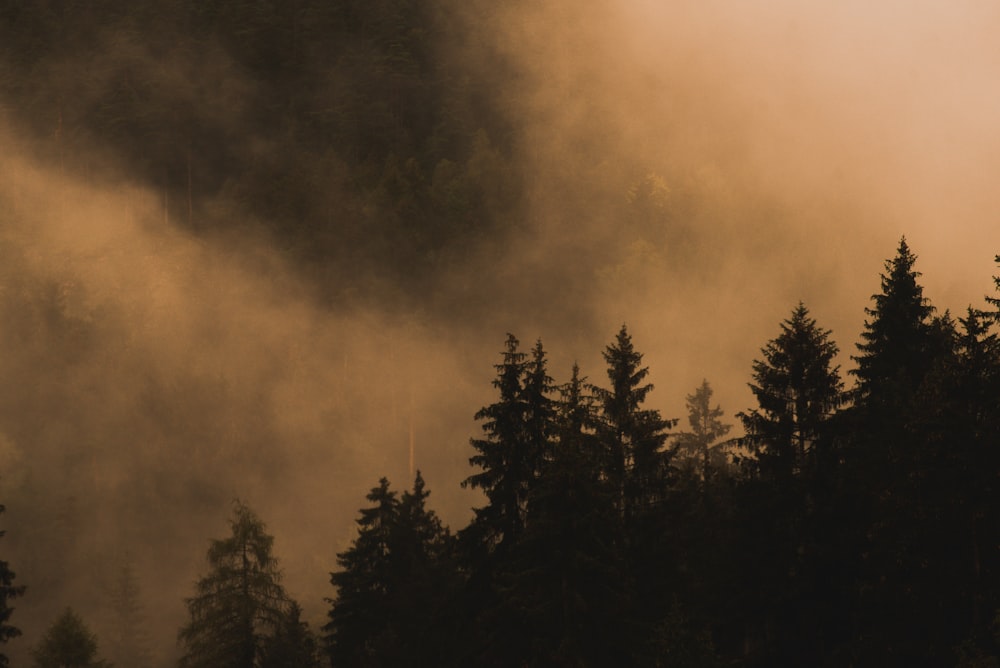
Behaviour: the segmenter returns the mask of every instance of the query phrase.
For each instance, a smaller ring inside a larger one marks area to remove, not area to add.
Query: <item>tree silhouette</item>
[[[844,404],[845,396],[838,366],[832,364],[839,350],[830,337],[831,331],[819,328],[801,301],[788,319],[781,323],[781,334],[761,348],[763,358],[753,362],[753,382],[749,385],[758,403],[758,407],[738,415],[747,433],[743,440],[752,451],[762,472],[785,477],[801,473],[811,466],[816,454],[814,449],[822,434],[824,425],[834,412]]]
[[[186,650],[179,664],[184,668],[252,668],[260,661],[267,643],[284,622],[291,602],[280,583],[281,577],[276,558],[272,555],[273,537],[265,533],[266,526],[251,509],[240,501],[236,501],[230,524],[232,533],[229,538],[213,540],[208,552],[210,572],[197,582],[195,596],[186,600],[191,620],[181,631],[179,637]]]
[[[664,420],[658,410],[641,408],[654,385],[643,384],[650,371],[641,365],[643,355],[635,350],[627,328],[623,324],[613,344],[606,347],[603,355],[608,366],[607,371],[610,387],[606,389],[596,386],[592,389],[600,407],[598,435],[608,454],[606,473],[612,484],[617,487],[618,506],[627,525],[664,497],[670,457],[664,449],[667,438],[666,430],[676,424],[676,420]]]
[[[71,609],[67,608],[46,632],[39,644],[33,651],[35,668],[110,668],[110,664],[97,659],[97,638],[86,626],[80,617]]]
[[[0,644],[4,644],[21,635],[21,631],[9,623],[14,608],[10,606],[10,601],[23,595],[25,591],[24,585],[13,585],[15,574],[5,560],[0,560]],[[0,652],[0,666],[8,666],[8,658]],[[4,512],[4,506],[0,505],[0,513]],[[5,531],[0,531],[0,538],[4,535]]]
[[[686,403],[688,410],[688,421],[692,431],[679,434],[677,439],[678,455],[687,459],[695,466],[700,465],[701,479],[707,481],[711,474],[712,469],[724,465],[724,461],[713,461],[713,448],[721,438],[728,434],[732,425],[720,421],[724,413],[720,405],[711,406],[713,390],[706,379],[692,394],[686,395]]]

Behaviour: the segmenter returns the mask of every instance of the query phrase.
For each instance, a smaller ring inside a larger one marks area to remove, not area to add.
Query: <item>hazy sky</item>
[[[136,183],[104,182],[42,164],[11,123],[0,132],[0,238],[4,403],[0,439],[3,496],[86,477],[101,494],[98,506],[43,492],[52,505],[30,511],[9,506],[4,525],[34,523],[48,546],[75,521],[65,545],[71,568],[128,551],[166,636],[154,641],[170,647],[210,538],[224,535],[232,497],[241,497],[269,523],[292,592],[314,620],[324,615],[335,552],[347,547],[364,494],[384,473],[398,489],[408,484],[411,436],[436,509],[457,530],[478,497],[461,489],[477,409],[492,398],[491,379],[507,330],[529,347],[540,336],[552,354],[551,374],[563,382],[575,359],[594,383],[605,380],[599,353],[625,321],[657,387],[650,400],[668,417],[684,417],[683,397],[707,377],[729,416],[751,405],[747,384],[752,360],[801,298],[840,345],[846,366],[883,264],[905,233],[933,303],[960,313],[992,289],[993,255],[1000,250],[1000,189],[992,183],[1000,169],[1000,5],[992,2],[628,2],[517,4],[484,22],[469,16],[465,44],[493,47],[513,61],[516,76],[491,83],[524,136],[518,152],[529,176],[524,232],[442,283],[444,292],[472,283],[484,291],[471,297],[500,307],[469,318],[460,298],[446,318],[386,309],[380,302],[338,313],[320,305],[288,260],[259,239],[197,239],[164,219],[159,195]],[[33,588],[17,612],[30,646],[53,608],[85,605],[94,585],[63,577],[59,597],[27,535],[3,538],[18,577]],[[630,209],[630,191],[645,179],[659,185],[644,223],[626,226],[616,214]],[[142,524],[152,516],[164,518],[155,531]],[[167,553],[173,565],[164,575],[160,562]],[[58,317],[38,313],[57,303]],[[441,53],[466,54],[452,44]]]

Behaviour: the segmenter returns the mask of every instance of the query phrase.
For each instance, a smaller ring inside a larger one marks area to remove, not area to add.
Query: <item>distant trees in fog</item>
[[[960,318],[935,313],[919,285],[915,256],[903,239],[885,270],[857,348],[854,388],[846,388],[836,363],[837,345],[800,302],[751,366],[750,387],[757,405],[737,414],[745,433],[733,439],[707,380],[687,396],[688,432],[645,404],[653,388],[629,330],[623,326],[605,350],[606,384],[591,384],[576,365],[564,384],[549,376],[546,350],[538,341],[528,353],[508,334],[495,369],[496,400],[475,414],[482,434],[472,439],[468,485],[483,491],[483,502],[468,525],[453,535],[427,505],[429,494],[421,474],[399,495],[384,477],[368,494],[351,547],[336,556],[326,623],[317,637],[283,587],[272,540],[259,516],[243,503],[235,502],[228,537],[211,541],[207,569],[186,601],[190,620],[180,629],[181,666],[269,668],[332,666],[626,666],[921,665],[992,666],[1000,659],[1000,401],[999,295]],[[32,649],[36,666],[99,666],[96,638],[76,613],[67,609]],[[112,641],[114,657],[133,666],[149,662],[135,580],[126,566],[111,593],[120,632]],[[9,601],[24,594],[6,563],[0,561],[0,639],[16,638]]]
[[[25,594],[25,586],[14,584],[15,574],[6,561],[0,559],[0,644],[5,643],[21,635],[21,631],[10,623],[10,619],[13,612],[12,601]],[[8,666],[8,659],[5,654],[0,653],[0,666]],[[4,512],[4,507],[0,504],[0,513]],[[4,532],[0,531],[0,537],[4,536]]]
[[[179,665],[186,668],[290,668],[294,666],[308,668],[315,659],[311,654],[311,635],[300,619],[301,609],[286,594],[281,584],[281,574],[272,551],[273,537],[266,533],[264,524],[250,507],[237,501],[230,521],[231,535],[225,539],[213,540],[208,552],[209,572],[197,582],[195,596],[186,600],[191,620],[180,631],[179,638],[185,650]]]

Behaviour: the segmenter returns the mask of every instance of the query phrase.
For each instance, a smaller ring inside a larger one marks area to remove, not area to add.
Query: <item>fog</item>
[[[668,417],[684,418],[684,398],[706,377],[729,416],[752,405],[747,384],[752,361],[800,299],[839,344],[846,369],[885,260],[905,233],[933,304],[959,312],[991,290],[994,254],[1000,250],[1000,190],[991,183],[1000,169],[1000,44],[1000,7],[990,2],[770,3],[766,6],[708,2],[513,3],[486,17],[455,9],[461,32],[438,56],[465,60],[519,131],[513,154],[523,174],[524,203],[516,234],[482,242],[410,303],[368,292],[361,303],[330,305],[323,291],[255,217],[219,196],[198,203],[204,220],[244,215],[246,225],[212,234],[182,224],[184,206],[166,205],[157,185],[130,178],[110,154],[43,158],[18,119],[5,117],[0,135],[0,341],[0,500],[5,502],[3,554],[28,590],[12,618],[25,634],[8,647],[16,663],[65,605],[82,610],[100,637],[108,622],[102,592],[124,562],[136,571],[156,653],[169,658],[210,538],[223,536],[234,497],[256,509],[273,534],[288,588],[315,626],[325,614],[336,553],[347,547],[365,494],[383,474],[400,490],[411,482],[410,447],[432,493],[430,503],[455,530],[464,525],[479,497],[462,489],[476,410],[491,400],[493,369],[508,330],[527,347],[540,337],[551,354],[551,375],[564,382],[575,359],[594,383],[605,380],[600,351],[626,322],[657,386],[650,400]],[[234,96],[251,86],[214,53],[207,77],[221,77]],[[499,78],[476,58],[479,49],[499,54],[511,67]],[[253,141],[248,129],[233,127],[233,142]]]

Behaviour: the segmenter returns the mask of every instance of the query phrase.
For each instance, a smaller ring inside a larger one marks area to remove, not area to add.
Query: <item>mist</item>
[[[487,12],[477,3],[438,10],[456,30],[449,41],[435,45],[434,57],[468,76],[511,130],[511,138],[482,149],[513,204],[487,204],[508,227],[485,227],[465,241],[433,248],[445,261],[406,272],[388,251],[375,250],[374,233],[346,234],[304,261],[300,241],[226,185],[228,157],[195,153],[194,166],[172,165],[173,190],[103,142],[98,132],[56,142],[17,111],[26,100],[5,98],[0,140],[0,341],[0,500],[5,502],[3,552],[30,593],[16,602],[14,620],[25,636],[8,646],[15,665],[65,605],[86,611],[99,637],[108,622],[101,591],[125,562],[136,570],[157,656],[169,659],[210,538],[223,536],[233,499],[257,509],[274,535],[287,586],[315,627],[325,616],[335,555],[349,545],[365,494],[383,474],[402,490],[419,467],[432,493],[430,503],[453,529],[465,525],[480,497],[458,485],[467,475],[475,412],[492,399],[494,367],[508,330],[528,346],[540,337],[551,355],[551,374],[563,382],[575,360],[597,385],[605,381],[600,351],[626,322],[656,386],[650,402],[668,417],[684,418],[684,397],[707,377],[729,418],[752,404],[747,384],[752,361],[800,299],[839,344],[846,369],[882,268],[902,234],[916,251],[928,296],[939,311],[960,311],[989,291],[1000,238],[1000,192],[991,181],[1000,168],[999,8],[992,3],[769,3],[767,7],[713,2],[635,2],[511,3]],[[156,70],[160,96],[185,91],[178,104],[219,144],[243,158],[281,161],[281,145],[252,123],[256,86],[221,46],[172,70]],[[339,156],[328,154],[330,181],[289,185],[304,190],[302,210],[327,212],[329,229],[347,228],[361,214]],[[137,71],[152,70],[155,59],[135,36],[106,42],[108,60],[127,57]]]

